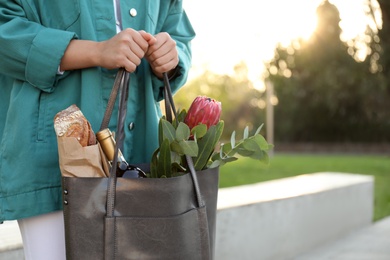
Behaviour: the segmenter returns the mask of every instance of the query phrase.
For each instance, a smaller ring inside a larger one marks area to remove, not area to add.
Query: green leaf
[[[224,129],[224,121],[222,120],[220,120],[218,124],[216,126],[216,137],[215,144],[217,144],[219,140],[220,139]]]
[[[254,135],[256,135],[260,134],[260,132],[264,124],[263,124],[259,126]]]
[[[184,152],[180,144],[179,145],[179,141],[175,141],[177,140],[173,141],[170,145],[171,151],[180,155],[184,155]]]
[[[232,148],[236,147],[235,146],[235,136],[236,132],[234,130],[231,135],[230,141],[232,141],[230,143]]]
[[[172,124],[176,130],[177,126],[178,127],[179,122],[183,122],[185,117],[186,117],[186,112],[184,109],[181,111],[178,110],[177,113],[177,117],[175,118],[174,119],[172,123]]]
[[[268,150],[270,148],[268,143],[264,137],[261,135],[259,134],[253,137],[256,142],[261,149],[264,150]]]
[[[150,174],[152,178],[158,178],[158,157],[159,149],[156,149],[153,154],[152,156],[150,170],[151,171]]]
[[[177,119],[175,119],[179,122],[184,122],[185,116],[186,118],[187,113],[185,109],[181,110],[181,112],[177,115]]]
[[[224,121],[221,120],[218,124],[209,128],[206,134],[203,138],[198,141],[198,145],[199,149],[198,155],[194,160],[194,166],[196,170],[202,170],[207,164],[215,148],[215,147],[219,140],[222,134],[224,126]]]
[[[170,144],[168,139],[164,139],[160,148],[160,150],[158,160],[158,175],[161,179],[161,176],[171,177],[171,157]]]
[[[247,150],[243,148],[239,148],[235,151],[240,155],[245,157],[249,157],[251,156],[256,152],[248,150]]]
[[[203,137],[207,132],[207,125],[203,124],[198,124],[198,125],[192,128],[191,130],[191,134],[195,136],[197,137],[195,138],[199,138],[198,139]]]
[[[235,161],[239,159],[236,157],[226,157],[228,158],[224,158],[222,161],[225,163]]]
[[[199,147],[199,152],[197,156],[194,161],[194,166],[196,170],[202,170],[205,165],[206,165],[211,154],[214,149],[214,142],[216,135],[216,128],[215,126],[211,126],[208,130],[205,136],[201,139],[200,139],[198,143]]]
[[[171,149],[171,164],[175,163],[179,163],[181,162],[181,158],[183,154],[175,153],[177,152],[172,151],[172,146]]]
[[[177,141],[188,140],[188,139],[190,135],[190,130],[188,126],[182,122],[179,122],[179,124],[176,130],[176,134],[175,138]]]
[[[267,152],[263,151],[263,155],[262,162],[264,162],[267,166],[268,164],[269,166],[270,162],[269,156]]]
[[[243,139],[247,139],[249,135],[249,128],[247,125],[244,130]]]
[[[162,136],[162,140],[163,139],[167,138],[171,143],[174,139],[175,141],[175,129],[171,123],[164,119],[161,119]],[[161,142],[160,147],[162,144]],[[163,142],[165,141],[164,139]]]
[[[261,150],[260,143],[259,143],[252,137],[250,138],[248,138],[243,141],[242,146],[244,148],[247,150],[256,152],[257,151]]]
[[[184,154],[189,156],[194,157],[198,155],[198,144],[194,141],[186,141],[182,140],[184,141],[179,141],[179,144]]]
[[[163,118],[162,117],[159,121],[158,128],[158,136],[159,146],[161,146],[163,140],[163,136],[162,123]]]
[[[260,150],[256,151],[253,151],[252,155],[248,156],[250,158],[258,160],[262,160],[262,159],[264,155],[264,151]]]
[[[172,167],[175,171],[176,172],[186,172],[186,168],[179,164],[180,163],[174,162],[176,163],[172,163]]]
[[[221,165],[221,160],[218,160],[214,161],[209,165],[208,164],[208,168],[215,168]]]
[[[222,150],[221,149],[219,153],[214,153],[211,157],[210,159],[211,161],[222,160],[223,156]]]
[[[221,144],[221,149],[225,155],[226,154],[227,154],[232,151],[232,147],[231,143],[227,143],[222,145]]]
[[[269,157],[267,152],[265,151],[261,151],[258,153],[256,153],[251,156],[250,157],[250,158],[258,160],[263,163],[267,165],[269,164]]]

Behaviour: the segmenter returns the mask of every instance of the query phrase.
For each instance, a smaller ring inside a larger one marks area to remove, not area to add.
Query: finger
[[[144,39],[144,40],[148,42],[149,46],[154,44],[158,41],[157,40],[154,36],[149,33],[146,32],[142,30],[138,32],[140,33],[140,34]]]
[[[168,39],[167,41],[161,42],[150,47],[147,53],[147,55],[149,55],[152,61],[153,60],[157,59],[165,55],[169,55],[170,53],[173,55],[177,54],[176,46],[176,42],[172,40]]]
[[[137,67],[138,66],[131,61],[132,60],[127,60],[127,61],[123,67],[125,68],[125,70],[131,73],[135,71]]]
[[[171,56],[163,56],[155,61],[152,66],[156,72],[162,73],[165,72],[169,71],[175,68],[178,64],[178,59],[170,57]]]
[[[141,61],[141,58],[139,56],[132,52],[130,52],[127,56],[127,60],[129,61],[136,66],[140,65]]]
[[[149,46],[148,42],[147,42],[141,34],[141,33],[132,29],[129,28],[125,30],[127,37],[128,44],[133,51],[136,52],[139,57],[143,57]],[[140,48],[139,50],[137,47],[137,46]],[[141,54],[140,52],[141,49]]]
[[[143,49],[144,47],[139,45],[135,42],[130,42],[128,47],[130,52],[130,53],[126,55],[130,58],[131,56],[131,54],[133,54],[139,59],[143,58],[145,54],[145,50]]]
[[[154,44],[150,45],[146,55],[151,56],[151,55],[155,57],[153,59],[160,56],[166,52],[167,50],[164,51],[162,48],[167,48],[167,39],[158,35],[157,34],[156,41]]]

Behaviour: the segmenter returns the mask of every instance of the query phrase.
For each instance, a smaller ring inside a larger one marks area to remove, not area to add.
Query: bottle
[[[144,171],[137,167],[127,163],[121,151],[118,149],[118,156],[116,170],[117,177],[136,178],[143,178],[147,177]],[[115,149],[116,143],[111,131],[107,128],[96,133],[96,137],[101,146],[101,147],[109,162],[112,165],[115,153]]]

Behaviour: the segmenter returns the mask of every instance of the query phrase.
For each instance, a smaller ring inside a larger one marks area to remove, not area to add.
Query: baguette
[[[73,104],[69,107],[67,109],[63,110],[56,114],[54,118],[54,127],[57,137],[75,137],[83,147],[96,144],[96,137],[94,132],[89,122],[85,117],[81,111],[77,106]]]

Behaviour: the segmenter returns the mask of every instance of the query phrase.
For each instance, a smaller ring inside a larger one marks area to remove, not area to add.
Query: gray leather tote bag
[[[117,178],[113,168],[108,178],[88,178],[62,177],[64,208],[66,250],[67,260],[75,260],[88,259],[94,260],[103,259],[178,259],[182,260],[199,259],[205,260],[213,259],[215,239],[216,210],[219,176],[219,168],[208,169],[196,172],[192,166],[192,158],[187,158],[191,171],[183,176],[168,178]],[[123,142],[123,131],[128,89],[128,73],[120,69],[113,90],[120,88],[121,95],[119,107],[118,126],[116,137],[117,147]],[[165,77],[165,99],[172,108],[173,101],[167,77]],[[103,124],[111,115],[109,102]],[[145,172],[150,165],[139,165]]]

